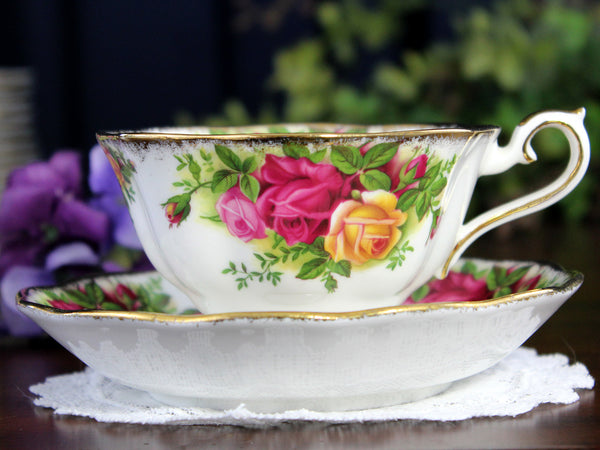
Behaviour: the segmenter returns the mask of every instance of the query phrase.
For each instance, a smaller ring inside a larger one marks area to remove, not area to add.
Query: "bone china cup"
[[[507,146],[498,146],[499,127],[476,127],[412,125],[358,126],[319,124],[297,124],[235,128],[169,128],[130,132],[98,133],[98,139],[115,170],[143,247],[156,269],[182,291],[205,313],[248,311],[288,311],[341,312],[397,305],[433,276],[442,277],[473,240],[494,227],[547,207],[567,195],[581,180],[589,162],[589,140],[583,124],[585,109],[572,112],[548,111],[532,115],[517,126]],[[530,144],[535,133],[546,127],[558,128],[566,135],[571,153],[565,171],[545,187],[463,222],[478,176],[502,173],[517,163],[530,164],[537,158]]]

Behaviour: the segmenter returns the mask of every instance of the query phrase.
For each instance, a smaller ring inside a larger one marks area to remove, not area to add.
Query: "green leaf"
[[[363,158],[358,148],[347,146],[336,146],[338,145],[332,147],[331,158],[332,164],[342,172],[346,174],[353,174],[362,168]]]
[[[201,169],[197,162],[194,159],[190,158],[190,161],[188,167],[190,172],[195,180],[199,182],[200,178]]]
[[[213,193],[221,193],[225,192],[237,184],[238,174],[232,171],[228,170],[219,170],[213,174],[211,189]]]
[[[493,270],[495,274],[495,278],[497,282],[497,286],[500,287],[505,285],[506,284],[507,274],[507,269],[502,267],[497,266],[493,268]]]
[[[201,149],[200,152],[201,157],[204,161],[209,162],[212,158],[212,156]]]
[[[283,145],[283,151],[286,156],[291,157],[295,159],[299,159],[303,157],[309,157],[310,153],[309,149],[305,146],[294,142],[290,142]]]
[[[242,163],[239,157],[232,151],[227,147],[222,145],[216,144],[215,147],[215,151],[220,160],[227,166],[232,169],[239,172],[242,171]]]
[[[255,156],[250,156],[243,161],[242,168],[242,172],[248,174],[252,173],[253,172],[257,169],[258,165],[258,164],[257,160]]]
[[[411,295],[411,297],[414,302],[418,302],[425,298],[429,292],[429,286],[426,284],[415,290]]]
[[[324,149],[316,152],[312,153],[308,156],[308,159],[315,164],[321,162],[324,158],[328,150]]]
[[[498,286],[498,282],[496,276],[496,272],[493,270],[491,270],[488,275],[486,279],[486,284],[488,289],[492,291],[496,289]]]
[[[122,306],[112,302],[108,301],[102,304],[102,310],[116,311],[120,311],[124,309],[123,308]]]
[[[510,287],[504,287],[502,288],[494,294],[493,298],[496,298],[512,294],[512,289],[511,291]]]
[[[330,271],[336,273],[345,277],[350,277],[351,273],[351,264],[348,260],[343,260],[336,262],[330,259],[329,266]]]
[[[85,308],[92,309],[96,307],[94,299],[89,297],[87,294],[82,292],[77,289],[69,289],[64,292],[67,296],[67,299],[64,300],[68,303],[74,303],[81,306]]]
[[[416,165],[410,169],[411,170],[406,173],[400,172],[399,176],[400,180],[400,185],[404,187],[407,186],[413,182],[415,177],[418,166],[419,165]]]
[[[190,201],[190,194],[188,193],[183,193],[185,194],[180,194],[173,196],[166,200],[167,201],[162,204],[162,206],[165,206],[170,203],[177,203],[177,204],[181,203],[185,203]]]
[[[329,257],[329,253],[324,249],[324,236],[319,236],[313,241],[314,242],[305,248],[312,254],[316,256],[327,258]],[[306,251],[301,252],[305,253]]]
[[[327,274],[329,275],[325,278],[325,282],[324,285],[328,292],[328,293],[332,293],[337,289],[338,285],[337,281],[331,274]]]
[[[439,179],[435,181],[428,187],[428,191],[430,192],[433,197],[437,197],[443,190],[446,187],[447,183],[447,179],[445,178],[439,178]]]
[[[523,278],[527,273],[530,270],[531,266],[524,266],[526,267],[521,267],[516,269],[509,274],[507,276],[505,280],[504,281],[504,285],[509,286],[517,282]]]
[[[478,272],[477,271],[477,265],[472,261],[466,261],[462,267],[460,271],[464,274],[469,274],[473,275]]]
[[[187,194],[181,194],[176,206],[175,210],[173,212],[173,216],[177,215],[181,212],[187,207],[189,207],[189,203],[191,199],[191,197],[189,193],[185,193]]]
[[[425,173],[424,178],[428,178],[432,180],[436,179],[438,176],[441,170],[441,162],[438,163],[428,168]]]
[[[386,174],[378,170],[374,169],[361,174],[359,178],[361,182],[366,189],[370,191],[381,190],[389,191],[391,187],[391,181],[390,177]]]
[[[400,197],[397,203],[397,209],[404,211],[406,211],[412,207],[415,203],[420,192],[416,189],[411,189],[404,192]]]
[[[431,195],[426,191],[421,191],[418,195],[415,202],[415,206],[417,214],[419,221],[422,220],[429,209],[431,205]]]
[[[178,226],[189,216],[191,209],[191,207],[189,203],[188,203],[183,210],[183,213],[179,222],[177,225]]]
[[[256,178],[251,175],[243,174],[240,179],[240,189],[252,202],[256,202],[260,191],[260,183]]]
[[[383,165],[390,161],[396,154],[398,149],[399,144],[396,142],[391,142],[389,143],[381,143],[376,145],[369,149],[364,156],[364,160],[363,167],[369,169],[375,168]]]
[[[92,299],[95,304],[98,305],[103,303],[105,299],[104,293],[100,287],[94,282],[91,282],[85,285],[85,290],[87,294],[89,299]]]
[[[315,258],[310,260],[303,264],[299,272],[296,276],[297,278],[305,280],[317,278],[319,276],[325,271],[327,262],[328,260],[325,258]]]
[[[200,218],[212,221],[217,223],[221,223],[222,221],[222,220],[218,214],[217,215],[209,216],[199,216]]]

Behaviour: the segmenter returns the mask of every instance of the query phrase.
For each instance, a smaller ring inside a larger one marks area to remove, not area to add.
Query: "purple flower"
[[[133,249],[141,249],[142,247],[129,214],[126,202],[116,175],[100,145],[95,145],[90,152],[90,164],[89,185],[94,197],[89,203],[104,212],[109,216],[112,224],[112,238],[114,242],[125,247]]]
[[[38,162],[18,169],[11,173],[0,203],[0,277],[4,274],[8,268],[16,264],[23,265],[39,265],[48,250],[64,242],[78,240],[97,246],[107,240],[109,229],[109,219],[106,214],[87,205],[81,198],[81,172],[79,155],[74,152],[64,151],[56,153],[48,162]]]
[[[69,266],[90,266],[97,267],[100,259],[88,245],[80,242],[75,242],[57,247],[46,256],[44,267],[15,265],[7,270],[0,284],[0,292],[2,299],[0,306],[4,325],[11,334],[17,336],[34,336],[41,332],[40,328],[31,320],[22,314],[16,307],[15,297],[20,290],[32,286],[54,285],[57,281],[53,271]]]
[[[38,162],[15,170],[9,177],[6,189],[0,202],[0,331],[8,330],[12,335],[31,336],[42,332],[37,325],[17,310],[14,296],[25,287],[49,285],[62,282],[76,276],[81,276],[102,268],[106,271],[139,270],[148,270],[152,268],[141,247],[133,226],[120,186],[108,160],[98,145],[90,151],[90,163],[89,186],[94,196],[88,203],[82,197],[83,188],[80,156],[76,152],[68,151],[57,152],[48,162]]]
[[[2,279],[1,288],[2,302],[0,303],[3,322],[7,330],[12,334],[16,336],[34,336],[40,334],[41,330],[34,322],[22,314],[16,307],[15,296],[21,289],[32,286],[52,285],[55,281],[53,275],[49,272],[42,268],[16,265],[11,268],[7,271]]]
[[[110,224],[108,215],[86,204],[82,198],[82,176],[79,154],[71,151],[56,152],[48,162],[37,162],[15,170],[10,175],[0,203],[0,268],[2,303],[2,316],[9,331],[18,335],[30,335],[39,333],[39,327],[17,311],[14,298],[19,289],[29,286],[51,284],[55,281],[54,273],[59,267],[98,264],[97,252],[105,245],[108,238]]]

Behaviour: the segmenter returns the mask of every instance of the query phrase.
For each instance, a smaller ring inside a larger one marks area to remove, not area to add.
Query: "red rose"
[[[425,297],[417,302],[410,296],[405,302],[405,304],[422,303],[451,302],[478,301],[490,298],[492,293],[487,287],[485,278],[479,279],[475,279],[473,275],[459,272],[450,272],[446,278],[433,280],[428,284],[429,290]]]
[[[261,193],[256,204],[258,210],[266,225],[283,237],[289,246],[302,242],[310,244],[318,237],[326,234],[329,227],[329,217],[350,189],[345,183],[343,177],[334,166],[322,163],[316,164],[305,158],[282,157],[267,155],[264,164],[256,176],[261,182]]]

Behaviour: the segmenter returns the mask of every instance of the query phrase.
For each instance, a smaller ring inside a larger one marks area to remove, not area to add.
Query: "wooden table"
[[[82,363],[53,341],[47,338],[34,340],[3,339],[0,344],[0,449],[19,448],[125,449],[190,447],[195,448],[338,448],[394,448],[477,448],[600,448],[600,388],[580,392],[580,401],[570,405],[543,405],[530,412],[514,418],[483,418],[450,423],[410,421],[340,425],[292,424],[272,429],[258,430],[221,426],[152,426],[100,423],[84,418],[68,416],[57,416],[50,410],[33,406],[28,386],[42,381],[49,376],[83,369]],[[580,270],[587,276],[583,286],[526,344],[542,353],[559,352],[585,364],[595,379],[600,379],[599,313],[600,235],[593,230],[582,231],[562,228],[543,232],[523,233],[501,242],[493,237],[485,237],[468,251],[468,255],[501,259],[552,260],[568,268]]]

